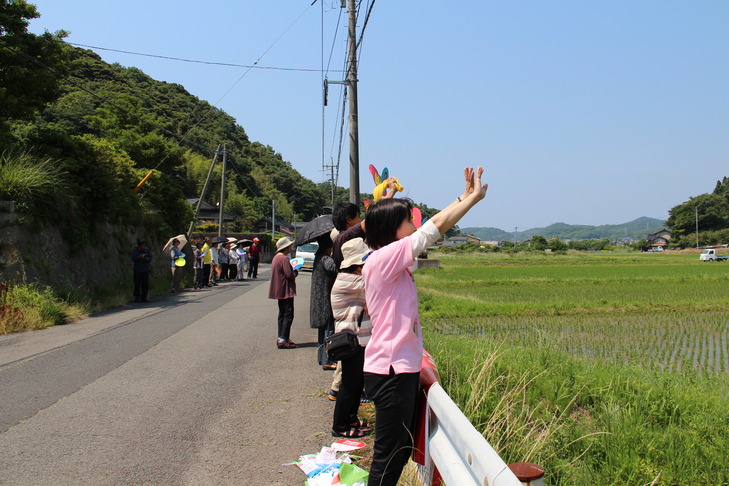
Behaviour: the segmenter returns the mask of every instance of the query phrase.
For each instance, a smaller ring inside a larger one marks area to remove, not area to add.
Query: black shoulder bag
[[[359,351],[359,341],[356,333],[349,329],[344,329],[325,338],[324,346],[328,356],[333,361],[339,361],[348,359],[354,356]],[[364,309],[358,318],[358,327],[360,327],[364,312]]]

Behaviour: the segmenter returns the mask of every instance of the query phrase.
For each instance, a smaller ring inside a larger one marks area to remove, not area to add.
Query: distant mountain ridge
[[[664,228],[667,221],[648,217],[640,217],[630,222],[621,224],[593,226],[589,225],[574,225],[558,222],[545,227],[514,231],[505,231],[499,228],[487,227],[471,227],[461,228],[460,231],[465,234],[470,234],[477,237],[483,241],[494,241],[515,240],[522,241],[530,239],[533,235],[540,235],[548,239],[554,237],[564,240],[579,240],[608,238],[612,240],[617,240],[625,238],[641,239]]]

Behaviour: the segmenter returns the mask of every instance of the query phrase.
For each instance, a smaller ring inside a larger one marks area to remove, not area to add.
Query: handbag
[[[345,329],[326,337],[324,343],[327,354],[332,361],[339,361],[348,359],[354,356],[359,351],[359,343],[356,333],[349,329]]]
[[[359,316],[357,324],[358,329],[357,333],[349,329],[345,329],[335,333],[325,338],[325,350],[332,361],[339,361],[353,357],[358,352],[360,345],[360,339],[357,334],[361,331],[363,317],[365,313],[363,309]],[[367,336],[365,341],[369,341],[369,336]],[[370,332],[371,334],[371,323],[369,323]]]

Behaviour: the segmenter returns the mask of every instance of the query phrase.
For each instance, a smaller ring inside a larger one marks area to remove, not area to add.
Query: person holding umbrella
[[[318,330],[318,345],[317,362],[326,370],[336,369],[336,364],[330,360],[324,348],[325,338],[334,333],[334,318],[330,300],[331,290],[337,275],[337,269],[331,256],[332,244],[330,232],[317,237],[318,249],[315,256],[311,278],[310,303],[310,327]]]
[[[179,239],[175,238],[172,242],[172,247],[170,250],[171,263],[172,281],[172,286],[171,293],[175,293],[179,290],[184,264],[182,266],[178,266],[178,259],[184,259],[185,255],[180,249],[181,243]]]
[[[290,330],[294,316],[294,298],[296,294],[296,279],[298,272],[293,269],[288,256],[291,252],[294,241],[286,237],[282,237],[276,243],[277,252],[271,263],[271,273],[268,299],[278,299],[278,335],[276,344],[278,349],[290,349],[297,347],[290,339]]]

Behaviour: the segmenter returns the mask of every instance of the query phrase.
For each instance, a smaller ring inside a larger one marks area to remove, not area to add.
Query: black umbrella
[[[220,243],[227,242],[227,239],[223,237],[217,236],[215,237],[213,237],[211,241],[213,243]]]
[[[248,247],[252,245],[253,241],[249,239],[240,239],[242,240],[238,240],[237,244],[238,246],[243,248]]]
[[[323,235],[330,233],[334,226],[331,213],[326,215],[320,216],[309,222],[304,225],[299,232],[294,242],[294,246],[299,246],[312,241]]]

